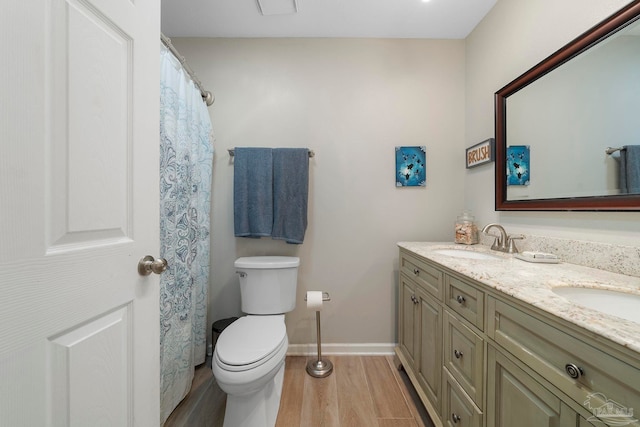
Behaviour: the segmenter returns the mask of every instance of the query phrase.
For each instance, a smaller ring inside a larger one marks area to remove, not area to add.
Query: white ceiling
[[[262,16],[256,0],[162,0],[162,32],[169,37],[339,37],[461,39],[466,37],[495,4],[496,0],[431,0],[427,2],[420,0],[297,0],[298,13]],[[281,0],[261,0],[263,5],[269,1],[282,2]]]

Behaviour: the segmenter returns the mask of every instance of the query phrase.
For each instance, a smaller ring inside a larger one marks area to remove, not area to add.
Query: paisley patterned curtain
[[[211,141],[211,124],[207,108],[203,102],[200,93],[171,52],[162,45],[161,55],[160,146],[160,255],[168,260],[169,269],[160,277],[160,314],[161,418],[162,424],[190,389],[195,366],[204,362],[206,354],[206,319],[208,278],[209,274],[210,200],[213,149]]]

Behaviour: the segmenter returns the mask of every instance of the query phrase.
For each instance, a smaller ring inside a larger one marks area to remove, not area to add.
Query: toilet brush
[[[327,360],[322,360],[321,339],[320,310],[316,310],[317,345],[317,359],[308,362],[306,368],[307,373],[313,377],[322,378],[330,375],[333,369],[333,366],[331,362]],[[330,301],[329,293],[325,292],[322,292],[321,297],[321,301]],[[305,297],[309,307],[309,298]],[[320,306],[321,309],[321,302]]]

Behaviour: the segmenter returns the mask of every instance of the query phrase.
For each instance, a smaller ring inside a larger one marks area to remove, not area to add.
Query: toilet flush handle
[[[238,274],[240,278],[241,276],[242,278],[247,276],[247,273],[242,271],[236,271],[236,274]]]

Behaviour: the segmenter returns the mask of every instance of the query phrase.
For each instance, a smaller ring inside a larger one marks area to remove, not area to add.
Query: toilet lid
[[[240,366],[252,364],[267,357],[277,350],[286,338],[286,329],[284,321],[284,315],[275,315],[273,316],[245,316],[240,318],[227,327],[220,336],[216,344],[216,352],[221,362],[228,365]]]

